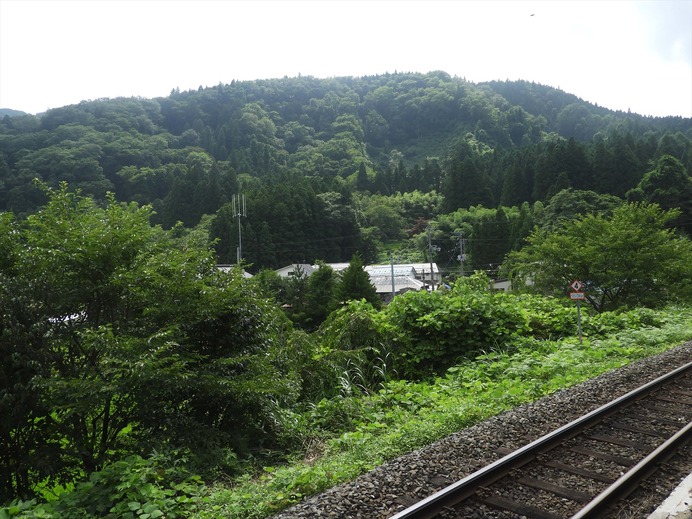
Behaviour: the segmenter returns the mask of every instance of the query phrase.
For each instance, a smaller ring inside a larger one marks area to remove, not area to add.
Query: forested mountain
[[[199,226],[215,240],[220,262],[235,262],[240,217],[244,257],[254,270],[300,261],[347,261],[358,250],[368,262],[396,242],[400,255],[421,254],[424,226],[435,218],[437,259],[443,266],[453,264],[456,244],[450,233],[461,232],[469,238],[470,266],[488,270],[520,242],[555,195],[569,189],[560,200],[579,205],[586,193],[685,206],[678,226],[689,231],[691,221],[688,192],[692,167],[692,120],[679,117],[654,118],[600,108],[558,89],[527,82],[470,83],[442,72],[320,79],[305,77],[236,82],[152,99],[124,98],[89,101],[50,110],[40,116],[4,116],[0,122],[0,210],[27,216],[44,202],[45,193],[32,182],[36,177],[55,187],[61,181],[101,201],[110,190],[118,200],[153,205],[155,222],[169,229],[180,221],[186,229]],[[229,202],[233,194],[246,194],[247,217],[237,216]]]
[[[7,115],[7,116],[14,117],[24,116],[28,115],[27,113],[22,111],[4,108],[0,108],[0,118],[1,118]]]

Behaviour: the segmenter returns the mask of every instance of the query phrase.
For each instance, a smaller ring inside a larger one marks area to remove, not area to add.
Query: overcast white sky
[[[398,71],[426,72],[439,69],[474,82],[523,79],[559,88],[601,106],[655,116],[676,115],[692,118],[692,0],[620,1],[572,1],[369,0],[251,1],[231,0],[0,0],[0,107],[35,113],[89,99],[124,96],[159,97],[177,87],[184,90],[241,80],[304,76],[327,77],[374,75]]]

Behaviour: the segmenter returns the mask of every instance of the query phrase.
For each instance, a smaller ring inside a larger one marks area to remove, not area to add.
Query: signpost
[[[577,320],[579,341],[580,345],[583,343],[581,323],[581,318],[580,305],[581,301],[585,299],[585,293],[581,290],[584,288],[584,284],[580,281],[575,279],[570,285],[570,299],[576,301],[577,309]]]

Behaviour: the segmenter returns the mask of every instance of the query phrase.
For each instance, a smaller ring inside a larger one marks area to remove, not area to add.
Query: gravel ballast
[[[275,519],[331,518],[340,519],[382,519],[390,517],[416,501],[426,497],[501,457],[500,451],[514,450],[630,391],[692,360],[692,340],[656,356],[641,360],[540,399],[533,403],[523,405],[454,434],[428,446],[395,459],[345,484],[332,488],[274,516]],[[646,518],[692,470],[691,448],[683,450],[672,465],[631,497],[626,518]],[[504,516],[494,511],[477,509],[468,517],[487,518]],[[602,467],[605,473],[612,467]]]

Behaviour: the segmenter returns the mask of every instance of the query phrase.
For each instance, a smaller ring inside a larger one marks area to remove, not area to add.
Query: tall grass
[[[664,311],[620,318],[618,322],[593,322],[601,338],[587,339],[581,345],[575,337],[556,340],[521,339],[503,351],[492,351],[450,369],[445,375],[427,382],[386,381],[378,392],[365,395],[361,392],[349,391],[350,385],[358,385],[361,375],[357,371],[344,375],[342,393],[339,397],[323,401],[302,413],[285,413],[284,433],[300,439],[305,449],[295,453],[291,462],[281,466],[265,467],[263,473],[254,476],[246,475],[229,483],[217,484],[194,517],[201,519],[228,518],[258,519],[267,517],[311,495],[347,481],[385,462],[515,406],[538,399],[559,389],[566,388],[637,360],[660,353],[692,338],[692,317],[689,308],[669,308]]]

